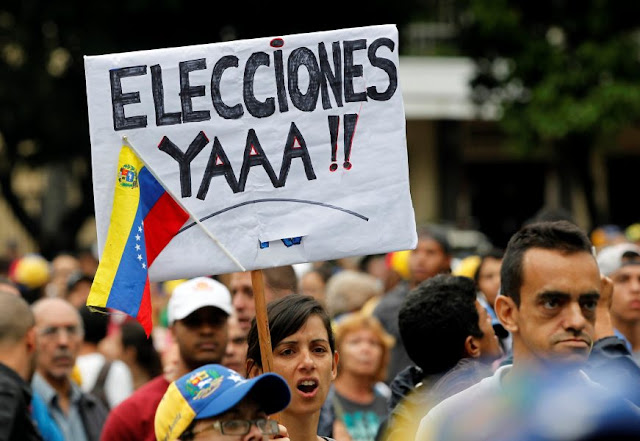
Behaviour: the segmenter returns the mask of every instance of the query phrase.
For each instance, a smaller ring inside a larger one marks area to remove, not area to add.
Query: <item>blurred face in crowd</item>
[[[321,318],[313,313],[297,332],[283,339],[276,345],[273,351],[273,371],[279,374],[285,378],[292,392],[292,398],[291,403],[285,411],[294,414],[306,414],[319,412],[328,394],[331,383],[336,376],[338,355],[332,352],[328,338],[328,333]]]
[[[52,296],[57,297],[63,297],[66,295],[67,287],[67,280],[72,273],[80,270],[80,263],[74,256],[63,254],[54,258],[51,263],[52,273],[51,286],[55,287],[53,292],[51,292]]]
[[[416,249],[411,252],[409,259],[409,263],[412,281],[415,286],[425,280],[450,269],[450,256],[446,254],[439,242],[429,237],[420,237]]]
[[[255,307],[251,274],[248,272],[238,272],[231,275],[229,288],[232,298],[232,303],[237,315],[238,322],[241,328],[248,333],[251,325],[251,321],[255,316]]]
[[[617,322],[636,322],[640,321],[640,264],[633,263],[622,267],[610,276],[614,285],[614,289],[612,298],[611,313],[613,319]]]
[[[502,261],[503,260],[492,257],[486,257],[483,261],[479,271],[477,284],[479,289],[485,296],[490,305],[493,306],[500,287],[500,272]]]
[[[246,376],[246,361],[248,345],[247,340],[247,332],[240,325],[235,315],[228,318],[228,328],[229,336],[224,356],[222,360],[223,365],[239,373],[244,376]]]
[[[372,329],[364,327],[348,333],[344,337],[338,351],[340,355],[340,373],[349,372],[350,374],[362,377],[370,377],[373,382],[381,366],[383,354],[383,343]]]
[[[483,333],[483,337],[479,340],[480,356],[487,359],[496,359],[503,355],[503,353],[494,329],[492,325],[491,317],[483,306],[476,300],[475,304],[479,319],[479,328]]]
[[[496,308],[501,321],[513,336],[514,360],[545,362],[550,361],[580,362],[587,359],[593,343],[596,305],[599,298],[600,283],[600,273],[594,257],[588,252],[565,253],[558,251],[539,248],[533,248],[526,251],[523,257],[523,278],[520,293],[520,306],[516,307],[511,297],[499,296],[496,301]]]
[[[220,363],[225,352],[228,337],[227,314],[219,308],[208,306],[195,311],[183,319],[175,321],[172,327],[173,334],[178,346],[181,358],[190,371],[202,365],[212,363]]]
[[[300,293],[304,295],[308,295],[313,297],[319,302],[324,305],[325,303],[325,282],[321,275],[316,271],[309,271],[302,276],[300,282]]]
[[[91,282],[88,280],[79,280],[69,291],[67,296],[67,300],[76,308],[80,308],[85,305],[89,296],[91,288]]]
[[[76,309],[66,301],[58,298],[47,298],[34,305],[34,313],[36,322],[37,342],[37,371],[50,382],[57,382],[64,381],[70,377],[83,339],[83,335],[81,319]]]

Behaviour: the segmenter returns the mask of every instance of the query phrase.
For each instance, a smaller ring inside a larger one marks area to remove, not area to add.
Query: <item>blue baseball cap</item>
[[[157,441],[166,441],[176,439],[181,435],[194,420],[209,418],[223,414],[238,404],[251,392],[263,411],[269,415],[282,411],[287,407],[291,399],[291,393],[286,381],[280,375],[273,373],[266,373],[251,379],[246,379],[236,372],[218,364],[208,364],[194,370],[171,383],[164,395],[156,411],[154,424]]]

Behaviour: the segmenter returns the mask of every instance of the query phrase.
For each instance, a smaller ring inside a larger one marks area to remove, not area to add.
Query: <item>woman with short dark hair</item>
[[[285,378],[292,393],[291,404],[280,413],[280,422],[287,428],[291,441],[317,441],[324,438],[317,436],[317,429],[321,408],[328,394],[332,381],[336,378],[338,357],[330,320],[326,310],[312,296],[290,295],[268,304],[267,311],[273,355],[273,371]],[[256,320],[254,318],[248,337],[247,371],[249,378],[257,376],[263,372]]]

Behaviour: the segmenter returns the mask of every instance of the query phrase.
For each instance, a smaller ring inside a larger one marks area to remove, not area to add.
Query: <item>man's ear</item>
[[[337,370],[339,358],[338,350],[334,351],[333,361],[332,368],[332,379],[335,380],[337,376]]]
[[[263,370],[253,359],[249,358],[246,361],[246,366],[247,378],[254,378],[263,373]]]
[[[464,347],[465,345],[465,351],[468,357],[474,358],[478,358],[482,355],[481,350],[479,343],[475,337],[469,335],[465,340]]]
[[[498,318],[506,330],[512,333],[518,331],[518,314],[519,310],[514,301],[511,297],[503,295],[497,295],[495,302],[495,311]]]
[[[33,327],[32,328],[28,330],[25,336],[25,341],[28,353],[30,354],[36,351],[36,329],[37,328]]]

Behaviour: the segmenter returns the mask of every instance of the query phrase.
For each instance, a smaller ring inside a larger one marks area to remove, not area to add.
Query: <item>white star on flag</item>
[[[142,263],[142,268],[145,269],[146,269],[146,264],[144,263]]]
[[[138,260],[142,260],[142,255],[140,254],[138,254],[137,258]]]
[[[135,245],[135,250],[138,251],[141,249],[140,245],[138,244]]]
[[[142,232],[142,226],[139,226],[138,229],[139,232]]]
[[[137,241],[139,241],[141,237],[140,235],[137,235],[135,236]]]

